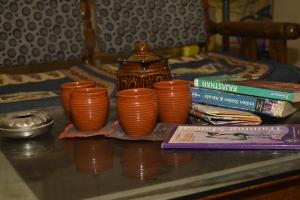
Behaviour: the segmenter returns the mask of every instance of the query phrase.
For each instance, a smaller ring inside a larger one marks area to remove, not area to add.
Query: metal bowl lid
[[[53,123],[53,120],[51,116],[47,113],[43,111],[40,111],[33,110],[29,111],[23,111],[5,114],[1,116],[0,117],[0,135],[4,136],[5,137],[11,137],[15,138],[20,137],[31,137],[42,134],[50,129]]]

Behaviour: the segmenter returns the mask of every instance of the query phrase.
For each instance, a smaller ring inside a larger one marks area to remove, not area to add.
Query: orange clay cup
[[[154,89],[144,88],[138,88],[134,89],[128,89],[117,92],[117,105],[116,103],[117,108],[118,118],[121,125],[126,134],[132,136],[139,136],[146,135],[152,132],[156,126],[158,113],[158,105],[157,101],[156,92]]]
[[[190,85],[188,81],[182,80],[175,80],[171,81],[164,81],[158,82],[153,85],[157,93],[159,109],[159,119],[161,122],[170,123],[183,124],[187,121],[191,107],[191,94]]]
[[[77,129],[81,131],[96,131],[104,127],[107,122],[109,111],[109,100],[106,88],[83,88],[81,89],[76,89],[71,92],[70,101],[70,105],[71,117],[74,124]]]
[[[64,111],[66,115],[66,116],[70,117],[70,94],[73,90],[83,88],[95,87],[97,82],[88,80],[84,80],[82,81],[72,82],[68,82],[61,85],[61,100]]]

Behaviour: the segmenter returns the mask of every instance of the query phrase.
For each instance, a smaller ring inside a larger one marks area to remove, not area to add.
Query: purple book
[[[169,134],[161,145],[162,148],[169,149],[219,149],[300,149],[300,124],[281,124],[279,125],[269,125],[247,126],[210,126],[188,125],[179,125]]]

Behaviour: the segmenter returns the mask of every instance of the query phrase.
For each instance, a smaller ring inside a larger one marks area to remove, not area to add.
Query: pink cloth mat
[[[82,132],[76,129],[76,127],[71,123],[70,123],[65,127],[64,131],[60,134],[58,138],[60,139],[71,138],[82,138],[100,136],[125,140],[138,140],[159,141],[163,141],[166,136],[174,129],[176,125],[175,124],[159,123],[157,124],[155,128],[150,134],[143,136],[130,136],[125,133],[122,128],[118,121],[113,121],[115,122],[109,122],[101,129],[97,131],[93,132]]]

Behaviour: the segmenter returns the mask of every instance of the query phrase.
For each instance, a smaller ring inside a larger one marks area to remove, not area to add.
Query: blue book
[[[261,114],[277,117],[284,117],[289,115],[293,113],[297,110],[297,106],[291,102],[280,100],[259,97],[247,95],[243,95],[208,89],[196,87],[192,87],[192,101],[195,103],[199,103],[217,106],[229,108],[233,109],[244,110]]]
[[[227,76],[219,78],[210,77],[202,77],[194,79],[194,86],[204,88],[240,94],[256,96],[264,98],[269,98],[288,101],[293,102],[300,102],[300,84],[292,83],[275,82],[260,80],[237,80],[239,81],[234,80],[235,76],[231,78]]]

